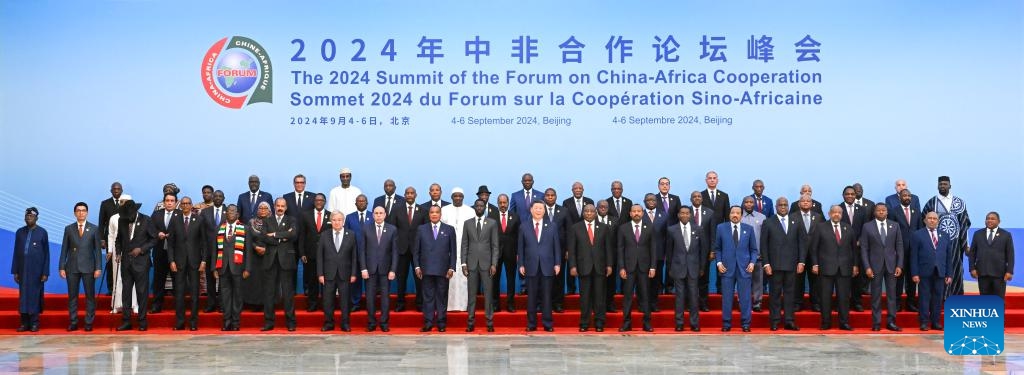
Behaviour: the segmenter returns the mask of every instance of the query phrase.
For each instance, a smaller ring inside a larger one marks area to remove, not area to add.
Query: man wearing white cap
[[[350,169],[346,167],[341,169],[339,177],[341,182],[340,186],[335,187],[330,191],[329,198],[328,211],[333,212],[339,212],[346,215],[356,210],[355,203],[356,197],[362,194],[361,189],[351,185],[352,173]]]
[[[441,221],[446,224],[454,226],[456,235],[456,264],[462,264],[461,253],[462,240],[465,222],[475,217],[475,213],[474,209],[464,204],[464,191],[459,187],[452,188],[452,204],[441,207]],[[468,284],[468,278],[460,272],[456,272],[449,281],[449,287],[447,311],[466,311],[468,306],[468,296],[467,292]]]

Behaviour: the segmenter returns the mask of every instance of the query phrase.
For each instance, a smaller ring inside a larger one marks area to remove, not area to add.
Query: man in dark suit
[[[345,228],[357,234],[363,233],[362,232],[364,226],[373,222],[372,213],[368,208],[368,199],[364,194],[359,194],[355,200],[356,210],[345,216]],[[356,281],[350,284],[351,312],[357,312],[360,308],[359,303],[361,299],[363,290],[363,283],[361,278],[357,278]],[[360,235],[356,236],[357,249],[365,246],[364,242],[365,238]]]
[[[450,202],[446,201],[441,198],[442,190],[441,185],[437,183],[434,183],[429,186],[428,191],[429,201],[423,202],[420,206],[425,212],[432,206],[442,207],[446,206],[450,204]]]
[[[462,260],[461,268],[463,275],[468,278],[468,315],[466,332],[474,332],[477,292],[482,289],[485,300],[485,312],[487,331],[493,333],[493,287],[492,278],[496,273],[496,267],[500,257],[498,231],[498,223],[486,217],[487,202],[479,198],[474,204],[473,208],[476,215],[473,219],[464,221],[460,260]]]
[[[810,210],[816,213],[821,217],[825,217],[822,207],[822,204],[818,201],[812,198]],[[811,186],[807,184],[803,184],[800,189],[800,197],[807,195],[813,197],[813,190]],[[793,202],[790,208],[790,212],[796,212],[800,209],[799,205],[799,201]]]
[[[705,261],[704,271],[699,278],[698,283],[700,311],[705,312],[709,312],[708,300],[710,281],[710,272],[713,266],[712,262],[715,254],[713,252],[713,243],[715,236],[715,229],[718,223],[715,220],[716,212],[704,204],[703,192],[697,191],[693,191],[690,195],[690,201],[692,205],[692,214],[691,223],[694,229],[702,234],[706,240],[709,251],[708,257]]]
[[[860,234],[864,224],[869,218],[868,212],[860,206],[855,203],[856,197],[855,189],[851,186],[845,186],[842,193],[843,202],[840,206],[842,207],[842,218],[843,222],[849,224],[854,236],[854,251],[860,253]],[[859,312],[863,311],[861,297],[869,285],[866,274],[862,273],[858,276],[853,276],[851,280],[851,286],[850,303],[852,309]]]
[[[832,295],[834,289],[838,306],[839,326],[841,330],[853,331],[849,321],[850,278],[859,274],[859,252],[855,250],[855,238],[853,230],[848,223],[842,220],[843,214],[843,208],[839,205],[833,205],[828,212],[831,220],[816,224],[816,228],[810,232],[808,249],[811,257],[812,273],[819,276],[821,312],[821,330],[831,329]]]
[[[423,209],[415,204],[417,194],[415,188],[409,186],[404,191],[405,202],[389,219],[391,223],[396,226],[398,235],[397,243],[398,249],[398,266],[396,270],[397,286],[397,298],[394,311],[400,312],[405,310],[406,294],[411,267],[413,263],[413,248],[419,226],[427,222],[427,210]],[[422,304],[422,291],[420,278],[413,277],[415,288],[415,303],[418,309]]]
[[[655,276],[656,258],[654,243],[654,230],[652,226],[643,221],[644,211],[640,205],[633,205],[630,209],[630,221],[621,225],[618,230],[617,247],[617,256],[619,268],[619,275],[623,280],[623,322],[618,331],[623,332],[632,330],[631,322],[632,302],[634,290],[637,295],[638,305],[643,315],[643,330],[649,332],[653,331],[651,324],[650,279]]]
[[[347,285],[355,281],[359,262],[357,258],[357,233],[343,226],[343,215],[339,212],[333,212],[331,218],[331,229],[322,233],[317,245],[318,253],[317,273],[319,281],[324,287],[324,311],[325,321],[320,331],[330,331],[334,329],[334,314],[335,294],[339,296],[341,316],[340,329],[346,332],[350,332],[349,286]]]
[[[545,331],[553,332],[552,299],[553,279],[560,274],[562,261],[563,250],[556,223],[545,217],[546,211],[546,204],[538,200],[533,202],[529,210],[529,218],[521,224],[517,250],[520,275],[526,278],[528,292],[527,307],[527,332],[536,331],[537,325],[537,306],[541,306],[542,321]]]
[[[897,307],[899,303],[896,290],[896,278],[902,276],[904,260],[902,231],[895,222],[888,220],[888,213],[884,203],[879,203],[874,206],[874,214],[875,220],[870,220],[864,224],[859,237],[861,257],[866,275],[870,281],[870,285],[873,331],[879,331],[881,323],[881,299],[883,280],[886,289],[888,316],[888,322],[885,328],[892,331],[902,331],[896,324]]]
[[[515,312],[514,299],[516,287],[516,268],[517,244],[520,222],[518,215],[513,214],[509,209],[510,202],[507,194],[500,194],[497,199],[498,209],[493,211],[497,216],[499,244],[500,257],[492,283],[494,292],[493,300],[494,306],[493,311],[499,311],[500,279],[503,267],[506,283],[506,312]]]
[[[588,204],[583,207],[582,220],[571,227],[567,234],[568,260],[569,271],[572,276],[578,276],[580,280],[580,332],[586,332],[589,327],[589,322],[593,317],[595,329],[599,332],[603,332],[606,318],[606,288],[605,284],[608,276],[612,275],[614,252],[611,240],[615,235],[614,227],[596,221],[597,211],[593,204]]]
[[[929,323],[933,329],[943,330],[940,320],[942,313],[943,293],[947,285],[952,283],[950,256],[952,252],[952,243],[947,234],[937,230],[939,220],[937,212],[926,213],[924,220],[926,228],[919,229],[912,233],[910,240],[911,245],[910,268],[913,272],[912,281],[917,284],[920,289],[920,302],[919,319],[921,331],[929,331]]]
[[[583,184],[577,181],[572,184],[572,196],[564,200],[562,206],[567,212],[569,225],[575,224],[583,220],[582,213],[584,206],[588,204],[594,204],[594,202],[591,198],[583,196],[584,188]]]
[[[995,295],[1005,299],[1006,283],[1012,279],[1014,264],[1014,249],[1012,236],[1007,230],[999,228],[1000,218],[998,213],[993,211],[986,215],[985,223],[986,229],[974,232],[969,254],[970,275],[978,280],[979,295]]]
[[[751,274],[754,269],[759,254],[753,227],[741,222],[742,210],[738,205],[729,208],[728,222],[719,224],[716,230],[716,238],[714,242],[717,269],[722,280],[722,301],[723,321],[722,332],[728,332],[731,328],[732,305],[734,293],[738,295],[741,314],[741,324],[743,332],[750,332],[751,312]]]
[[[827,220],[813,210],[813,200],[809,194],[803,194],[796,203],[798,210],[791,210],[793,215],[797,217],[799,223],[798,228],[801,246],[805,247],[810,243],[811,236],[818,224]],[[809,297],[812,311],[821,312],[821,300],[819,280],[819,276],[811,272],[804,272],[804,275],[797,275],[795,286],[796,293],[794,302],[796,305],[795,311],[800,311],[803,304],[805,285],[808,285]],[[805,249],[805,256],[800,260],[806,264],[810,261],[810,248]]]
[[[494,220],[499,220],[498,211],[498,207],[493,204],[489,203],[489,198],[492,193],[491,193],[486,185],[480,185],[476,194],[477,198],[482,200],[486,203],[485,216]],[[495,299],[495,304],[497,301]]]
[[[909,191],[907,183],[904,179],[897,179],[895,182],[895,193],[886,197],[885,199],[885,203],[891,215],[898,212],[896,211],[902,212],[902,206],[908,206],[910,208],[919,212],[921,207],[919,197],[915,194],[911,194],[910,203],[903,203],[902,195],[901,193],[904,189]]]
[[[147,301],[149,290],[149,274],[151,263],[150,255],[157,242],[153,226],[148,216],[138,213],[141,205],[129,200],[123,204],[120,208],[117,242],[118,257],[122,263],[121,271],[122,291],[122,306],[131,306],[133,296],[130,291],[135,290],[139,306],[138,313],[139,330],[144,331],[148,330],[147,315]],[[118,327],[117,331],[131,330],[131,308],[122,308],[122,324]]]
[[[386,218],[390,218],[393,214],[395,208],[401,208],[405,203],[405,198],[396,194],[396,183],[391,179],[386,179],[383,185],[384,194],[375,198],[372,207],[381,207],[385,208]]]
[[[671,184],[669,177],[661,177],[658,181],[658,192],[656,195],[656,206],[657,210],[663,212],[666,217],[671,216],[675,216],[682,203],[679,197],[674,194],[670,194]]]
[[[851,185],[854,189],[855,193],[855,203],[860,206],[864,209],[868,210],[868,215],[871,215],[871,212],[874,210],[875,202],[869,199],[864,197],[864,192],[862,184],[858,182]]]
[[[650,281],[650,296],[648,300],[651,305],[647,308],[653,312],[661,311],[657,305],[658,296],[661,292],[665,283],[663,282],[665,263],[664,234],[669,222],[669,212],[662,209],[662,204],[658,204],[661,196],[649,193],[644,196],[644,209],[643,222],[652,228],[652,245],[655,255],[655,275]]]
[[[103,249],[109,249],[106,239],[109,237],[109,225],[110,219],[113,215],[118,213],[119,207],[119,201],[123,192],[123,186],[118,182],[113,182],[110,188],[110,192],[112,197],[102,201],[100,205],[99,218],[99,230],[102,232],[101,245]],[[108,294],[112,294],[114,278],[114,272],[107,272],[107,278]],[[111,260],[112,254],[108,253],[105,268],[109,270],[113,270]]]
[[[888,219],[897,223],[900,227],[904,241],[903,242],[904,259],[910,259],[910,240],[911,234],[922,228],[922,222],[920,209],[913,206],[913,196],[908,189],[903,189],[899,194],[899,199],[898,204],[894,207],[889,207],[887,202]],[[905,290],[907,297],[907,309],[910,311],[918,311],[918,307],[916,295],[917,284],[909,281],[909,277],[916,271],[912,270],[916,263],[910,262],[906,262],[902,277],[897,279],[896,292],[897,296],[902,295]]]
[[[59,265],[60,276],[67,280],[68,290],[68,305],[70,321],[67,331],[76,331],[78,327],[78,294],[80,289],[79,284],[83,285],[86,295],[85,331],[92,331],[95,314],[95,280],[101,276],[102,268],[102,250],[101,237],[103,233],[96,225],[86,221],[88,214],[88,204],[79,201],[74,207],[74,214],[76,222],[66,226],[62,238]],[[130,305],[124,309],[130,311]]]
[[[523,173],[521,180],[522,189],[511,194],[510,199],[510,206],[509,211],[519,216],[520,222],[525,222],[530,218],[532,202],[542,199],[542,193],[538,192],[533,189],[534,181],[534,177],[529,173]]]
[[[545,220],[554,223],[559,235],[559,248],[562,252],[561,263],[560,265],[561,269],[565,269],[566,261],[566,231],[571,225],[568,214],[568,209],[557,205],[557,193],[555,189],[551,188],[547,188],[544,193],[545,215]],[[564,312],[564,300],[567,274],[563,273],[554,276],[552,292],[553,310],[558,313]]]
[[[412,250],[416,277],[421,280],[423,288],[423,305],[424,325],[419,332],[429,332],[435,325],[439,332],[446,332],[448,291],[449,281],[454,273],[457,256],[456,251],[456,233],[453,226],[440,222],[441,212],[441,206],[429,206],[428,213],[429,221],[418,228]]]
[[[623,185],[621,181],[616,180],[611,183],[610,191],[612,195],[608,198],[605,199],[609,206],[608,215],[618,218],[623,222],[628,221],[630,207],[632,207],[633,203],[630,199],[622,196],[623,192]]]
[[[685,305],[689,306],[691,332],[700,332],[699,315],[699,293],[698,282],[701,276],[705,271],[709,250],[708,241],[703,232],[697,229],[692,222],[692,207],[685,205],[680,207],[676,216],[678,220],[667,228],[666,233],[665,249],[670,279],[674,282],[675,302],[675,332],[683,331]]]
[[[159,313],[162,309],[164,298],[166,294],[165,282],[170,272],[168,250],[172,243],[171,225],[174,220],[180,220],[181,212],[173,207],[177,207],[177,198],[173,193],[168,193],[163,196],[162,209],[156,211],[152,214],[150,223],[153,227],[158,241],[153,250],[153,280],[152,285],[153,303],[150,313]]]
[[[611,214],[611,203],[607,200],[602,200],[597,202],[595,221],[605,225],[610,230],[609,241],[609,245],[612,250],[612,256],[607,259],[607,266],[611,267],[612,273],[606,277],[605,283],[606,287],[605,296],[605,311],[611,313],[618,312],[614,305],[614,300],[617,288],[617,283],[620,279],[615,271],[619,268],[616,263],[618,228],[621,223],[620,218]]]
[[[313,199],[313,208],[305,211],[301,214],[298,221],[300,228],[298,240],[299,246],[300,260],[303,267],[303,283],[307,306],[306,312],[316,311],[320,297],[320,285],[317,274],[318,248],[319,240],[322,234],[330,228],[329,224],[331,213],[325,209],[327,198],[323,193],[317,193]]]
[[[240,324],[240,315],[243,304],[243,300],[241,288],[242,279],[249,277],[245,270],[245,258],[252,255],[253,247],[253,241],[248,227],[238,220],[238,208],[234,205],[228,205],[224,211],[223,221],[212,234],[209,263],[209,268],[214,269],[215,275],[221,285],[221,305],[223,309],[223,324],[222,331],[238,331]]]
[[[262,267],[264,271],[266,290],[264,294],[264,325],[261,331],[269,331],[274,329],[275,319],[274,307],[275,303],[276,291],[281,290],[287,327],[290,332],[295,330],[296,322],[294,304],[296,259],[295,255],[296,251],[294,244],[298,234],[298,229],[294,218],[285,215],[287,208],[287,201],[283,198],[277,198],[274,203],[275,214],[265,220],[264,231],[260,236],[266,247],[262,254],[257,251],[258,256],[249,258],[247,269]]]
[[[770,330],[776,331],[782,318],[781,311],[785,311],[785,329],[795,331],[799,330],[794,318],[796,309],[796,297],[798,293],[802,295],[803,289],[797,291],[795,287],[797,276],[801,277],[805,267],[806,248],[801,245],[800,218],[796,213],[789,214],[789,201],[784,197],[778,197],[776,203],[775,214],[767,218],[762,226],[760,243],[762,252],[763,268],[766,275],[771,278],[769,298],[770,320]]]
[[[762,194],[764,193],[765,186],[762,180],[757,179],[752,182],[752,189],[753,193],[749,196],[754,199],[755,203],[754,210],[769,218],[775,215],[775,211],[772,199]]]
[[[366,299],[368,318],[367,332],[373,332],[378,324],[376,316],[377,306],[380,307],[381,313],[379,324],[383,332],[389,332],[390,282],[396,278],[394,270],[398,267],[397,230],[395,226],[385,221],[387,216],[386,209],[381,206],[376,206],[373,210],[373,222],[363,226],[360,234],[363,238],[363,247],[358,248],[358,257],[361,268],[361,276],[366,282]],[[380,301],[379,305],[375,301],[378,293],[380,293]]]
[[[212,205],[201,210],[199,214],[202,218],[205,227],[207,240],[214,244],[210,248],[212,253],[218,231],[220,226],[226,218],[226,207],[224,204],[225,197],[223,192],[219,190],[215,190],[212,194]],[[207,313],[212,312],[216,309],[219,302],[219,296],[216,279],[215,270],[212,263],[208,262],[205,274],[206,279],[207,305],[203,312]],[[236,220],[237,218],[237,205],[236,207]]]
[[[305,176],[301,174],[297,174],[293,179],[294,192],[285,193],[283,198],[287,201],[287,207],[286,214],[293,217],[298,218],[301,214],[301,213],[312,209],[314,205],[314,198],[315,194],[305,190],[306,186],[306,180]]]
[[[185,326],[185,300],[186,286],[191,296],[189,330],[193,331],[197,330],[198,322],[199,298],[199,274],[205,271],[209,254],[210,243],[207,236],[207,225],[203,221],[202,215],[193,214],[191,198],[186,196],[181,199],[180,204],[182,214],[171,221],[171,244],[168,248],[168,256],[174,279],[174,285],[176,320],[173,330],[183,330]]]
[[[729,220],[728,212],[731,206],[728,194],[717,189],[717,186],[719,182],[717,172],[713,171],[706,172],[705,182],[708,188],[701,192],[703,202],[708,204],[715,214],[714,225],[725,222]]]
[[[273,199],[270,193],[260,191],[260,178],[254,174],[248,177],[248,183],[249,191],[239,194],[236,205],[240,211],[240,220],[244,223],[248,223],[250,219],[256,216],[256,210],[261,202],[266,202],[270,207],[274,205]]]

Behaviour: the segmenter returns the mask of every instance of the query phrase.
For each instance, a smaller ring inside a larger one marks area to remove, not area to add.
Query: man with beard
[[[971,223],[966,204],[960,197],[952,195],[950,191],[951,187],[950,177],[941,175],[938,179],[938,195],[928,200],[923,209],[922,213],[935,212],[939,214],[939,228],[948,234],[952,242],[952,271],[953,279],[951,284],[947,286],[944,297],[963,294],[963,258],[968,249],[968,234]]]
[[[132,330],[131,318],[132,312],[132,290],[135,291],[138,304],[138,329],[145,332],[148,328],[147,315],[147,301],[149,289],[149,273],[151,265],[150,257],[152,250],[157,244],[156,231],[149,217],[138,212],[141,205],[131,201],[126,201],[121,207],[117,248],[119,260],[122,264],[121,271],[122,289],[122,323],[116,331]]]

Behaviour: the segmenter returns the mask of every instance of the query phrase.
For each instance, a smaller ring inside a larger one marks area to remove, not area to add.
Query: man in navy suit
[[[886,329],[893,331],[902,331],[896,324],[897,307],[899,302],[896,291],[896,278],[902,276],[904,260],[902,232],[897,223],[887,220],[888,214],[885,203],[879,203],[874,206],[874,220],[869,221],[864,224],[859,238],[861,257],[866,275],[870,282],[873,331],[879,331],[881,323],[881,296],[883,280],[886,288],[888,319]]]
[[[908,189],[904,189],[899,192],[899,203],[894,207],[889,207],[886,202],[890,222],[895,221],[900,227],[904,241],[903,242],[904,260],[910,260],[910,240],[911,234],[922,228],[921,213],[919,207],[914,208],[913,203],[914,197]],[[902,295],[905,291],[907,296],[906,301],[908,311],[918,311],[918,307],[916,295],[917,285],[909,281],[909,276],[914,273],[913,267],[916,265],[912,262],[906,262],[905,265],[903,276],[897,279],[896,292],[897,296]]]
[[[664,235],[668,225],[670,212],[663,209],[664,200],[660,205],[659,202],[661,196],[653,194],[646,194],[644,198],[644,209],[643,222],[651,226],[653,230],[652,235],[652,246],[654,250],[656,264],[654,277],[650,281],[650,293],[648,309],[654,312],[660,311],[657,305],[658,295],[662,290],[665,283],[663,281],[665,264]],[[678,197],[674,200],[678,202]]]
[[[363,239],[363,246],[358,248],[359,263],[362,267],[361,276],[366,282],[366,300],[368,316],[367,332],[373,332],[377,325],[376,310],[376,293],[380,293],[380,305],[381,311],[380,326],[383,332],[389,332],[389,309],[390,281],[395,279],[395,270],[398,266],[397,237],[397,230],[395,226],[385,221],[387,215],[385,207],[378,206],[373,209],[373,222],[363,226],[361,232]]]
[[[692,224],[692,207],[685,205],[680,207],[677,216],[678,221],[667,228],[665,245],[666,257],[670,278],[674,282],[675,300],[675,332],[683,331],[684,304],[689,306],[691,332],[700,332],[699,317],[699,293],[698,282],[701,276],[705,271],[709,248],[707,239],[701,231]]]
[[[946,233],[937,230],[939,220],[937,212],[930,212],[925,215],[924,221],[926,228],[916,230],[911,236],[909,241],[911,245],[910,268],[914,272],[911,280],[918,285],[920,300],[919,319],[921,331],[929,331],[929,323],[933,329],[942,330],[943,326],[940,321],[942,313],[943,293],[947,285],[952,283],[950,260],[951,249],[952,243]]]
[[[297,218],[304,212],[313,208],[315,194],[305,190],[306,184],[306,180],[305,176],[301,174],[297,174],[293,179],[293,183],[294,191],[284,194],[284,198],[287,203],[287,209],[286,214]]]
[[[356,210],[345,216],[345,228],[357,234],[362,233],[363,226],[373,222],[372,211],[368,210],[368,198],[363,194],[359,194],[355,200]],[[350,284],[351,312],[357,312],[360,308],[359,303],[362,296],[363,286],[362,279],[357,277],[356,281]],[[358,234],[356,238],[358,248],[364,246],[364,237]]]
[[[101,238],[103,231],[93,224],[86,221],[88,214],[88,205],[83,202],[77,202],[74,207],[74,214],[76,222],[66,226],[62,238],[59,265],[60,276],[68,281],[68,303],[70,322],[67,331],[74,331],[78,329],[78,296],[80,281],[84,288],[86,297],[85,331],[92,331],[95,314],[96,301],[95,296],[95,280],[101,276],[102,267]],[[124,310],[131,311],[130,304]]]
[[[431,206],[428,211],[429,221],[418,228],[413,249],[413,264],[415,269],[416,277],[420,279],[423,287],[423,305],[424,325],[419,332],[429,332],[435,325],[439,332],[446,332],[448,291],[449,282],[455,271],[457,257],[456,252],[456,235],[454,227],[441,222],[441,206]]]
[[[633,205],[630,209],[630,221],[621,225],[618,230],[617,249],[617,256],[619,267],[619,275],[623,282],[623,322],[618,331],[623,332],[632,331],[631,321],[632,301],[635,292],[637,296],[639,308],[643,315],[643,330],[649,332],[653,331],[651,324],[650,279],[654,277],[656,264],[654,242],[654,230],[651,224],[643,221],[644,211],[640,205]]]
[[[511,194],[510,206],[509,211],[519,216],[521,222],[527,222],[531,215],[531,208],[532,202],[542,199],[542,193],[538,192],[533,189],[534,179],[531,173],[524,173],[521,180],[522,189]]]
[[[528,293],[527,310],[527,331],[535,331],[537,327],[537,320],[536,316],[538,303],[541,307],[542,321],[545,331],[553,332],[552,297],[553,279],[560,274],[562,261],[562,247],[556,222],[550,221],[545,218],[546,211],[544,202],[537,200],[531,204],[528,218],[521,223],[518,245],[519,272],[526,280]]]
[[[910,203],[904,203],[900,193],[904,190],[908,190],[909,193],[907,182],[902,179],[897,179],[895,182],[895,193],[886,197],[885,199],[885,203],[891,215],[894,211],[901,210],[901,206],[906,205],[919,212],[921,208],[919,198],[916,194],[910,194]]]
[[[251,218],[255,217],[257,208],[261,202],[266,202],[268,205],[273,206],[273,199],[270,193],[260,191],[260,178],[254,174],[248,177],[248,183],[249,191],[239,194],[236,206],[239,208],[240,218],[242,222],[247,224]]]
[[[833,205],[829,211],[829,220],[816,224],[816,228],[809,233],[809,249],[812,267],[812,273],[820,276],[818,280],[821,309],[821,330],[831,329],[832,295],[834,289],[838,306],[839,326],[841,330],[852,331],[849,321],[850,279],[859,275],[860,255],[854,244],[856,240],[853,229],[848,223],[842,220],[843,208],[839,205]]]
[[[728,222],[719,224],[716,231],[716,238],[714,242],[717,269],[721,277],[723,290],[722,297],[723,324],[722,331],[727,332],[731,329],[732,311],[732,305],[734,293],[738,293],[741,313],[741,324],[743,332],[750,332],[751,312],[751,277],[758,255],[758,250],[753,227],[741,222],[742,210],[739,206],[733,206],[729,209]]]
[[[384,194],[375,198],[372,207],[381,207],[385,208],[386,218],[391,218],[394,208],[401,208],[405,203],[404,197],[396,195],[396,183],[391,179],[386,179],[383,186]]]
[[[1006,283],[1012,279],[1014,264],[1014,249],[1012,236],[1007,230],[999,228],[1000,218],[998,212],[989,212],[986,216],[985,223],[986,229],[974,232],[969,254],[969,267],[971,276],[978,280],[979,295],[995,295],[1005,299]]]
[[[397,298],[394,311],[400,312],[405,310],[405,300],[409,277],[413,260],[413,247],[419,226],[427,221],[427,212],[415,203],[417,193],[415,188],[409,186],[404,191],[405,203],[396,210],[393,216],[387,217],[391,224],[395,225],[398,233],[397,245],[398,259],[398,266],[396,270],[397,286]],[[422,305],[422,291],[420,278],[412,277],[415,288],[415,303],[418,308]]]
[[[754,199],[755,203],[754,209],[768,218],[772,217],[775,213],[772,199],[763,195],[765,186],[762,180],[757,179],[752,182],[752,188],[753,194],[749,196]]]
[[[785,311],[785,330],[799,331],[794,319],[797,303],[796,295],[802,295],[803,290],[797,290],[795,286],[797,277],[802,277],[805,268],[806,248],[801,245],[802,238],[800,230],[801,225],[798,213],[789,214],[789,201],[784,197],[778,197],[776,204],[776,213],[766,219],[762,226],[760,243],[765,275],[771,278],[771,287],[769,295],[770,323],[770,329],[776,332],[779,323],[782,319],[781,312]]]
[[[359,262],[357,256],[357,232],[344,228],[342,222],[343,215],[339,212],[333,212],[331,216],[331,224],[332,230],[327,230],[322,233],[317,245],[318,253],[317,272],[320,283],[324,285],[324,311],[325,321],[321,331],[331,331],[334,327],[334,308],[335,294],[339,295],[341,318],[341,330],[347,332],[351,331],[349,322],[350,310],[347,305],[349,301],[348,295],[349,289],[346,285],[355,281]]]
[[[186,285],[191,296],[189,330],[193,331],[197,330],[199,303],[199,274],[206,271],[206,261],[209,257],[209,248],[211,243],[207,236],[208,225],[203,222],[203,217],[192,212],[192,199],[186,196],[181,199],[180,204],[183,213],[171,221],[171,244],[168,248],[168,257],[170,261],[170,270],[173,271],[176,319],[174,330],[183,330],[185,325],[185,301]],[[210,280],[211,285],[216,281]]]
[[[551,188],[547,188],[544,193],[545,213],[545,220],[554,223],[560,239],[559,246],[562,252],[562,259],[561,268],[565,268],[566,263],[566,245],[567,237],[566,232],[571,225],[568,213],[568,209],[557,205],[557,193],[555,189]],[[564,301],[566,281],[566,276],[564,273],[555,276],[552,292],[553,310],[559,313],[564,312]]]

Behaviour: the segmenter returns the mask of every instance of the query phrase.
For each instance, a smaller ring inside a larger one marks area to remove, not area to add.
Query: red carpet
[[[851,311],[851,323],[855,330],[851,332],[834,329],[827,331],[818,330],[821,314],[807,310],[796,313],[796,321],[802,331],[769,331],[769,314],[766,309],[759,313],[754,311],[751,334],[917,334],[922,333],[939,334],[939,331],[922,332],[918,330],[917,313],[899,312],[897,324],[904,328],[903,332],[870,331],[871,321],[870,308],[863,312]],[[304,297],[296,297],[296,308],[298,330],[289,333],[285,328],[283,314],[278,307],[275,331],[260,332],[263,322],[262,313],[247,310],[242,313],[242,330],[230,334],[322,334],[323,311],[306,312]],[[367,317],[364,309],[351,316],[351,333],[334,330],[334,334],[420,334],[419,329],[423,323],[422,314],[414,310],[391,313],[391,333],[365,332]],[[525,296],[516,296],[516,313],[496,312],[494,317],[495,333],[486,332],[483,311],[478,309],[476,334],[525,334]],[[68,334],[65,330],[68,323],[66,295],[47,295],[40,332],[23,334]],[[149,314],[149,331],[125,331],[118,334],[183,334],[171,329],[175,320],[172,300],[168,298],[161,313]],[[9,292],[0,292],[0,335],[12,335],[19,322],[17,295]],[[695,334],[688,330],[678,333],[674,331],[673,296],[664,295],[659,298],[660,312],[653,313],[654,334]],[[1008,294],[1006,299],[1005,324],[1007,333],[1024,333],[1024,294]],[[578,295],[566,296],[566,313],[554,313],[555,325],[554,334],[578,334]],[[94,333],[114,333],[113,329],[121,323],[121,315],[109,314],[110,298],[101,295],[97,300],[98,305]],[[702,334],[727,334],[721,332],[721,298],[712,294],[709,302],[712,311],[700,314]],[[201,313],[199,319],[199,330],[188,334],[226,334],[220,330],[222,322],[220,313]],[[450,312],[448,316],[448,329],[446,333],[433,331],[429,334],[465,334],[467,312]],[[592,328],[587,334],[623,334],[616,331],[622,320],[622,313],[609,313],[607,319],[605,333],[595,333]],[[633,334],[650,334],[641,330],[641,313],[633,312]],[[744,334],[739,329],[739,311],[733,311],[733,334]],[[80,315],[84,315],[84,297],[79,301]],[[617,297],[616,307],[621,309],[621,297]],[[864,297],[864,307],[870,306],[868,297]],[[551,334],[540,329],[533,334]],[[411,295],[406,306],[414,306]],[[92,334],[80,330],[71,334]],[[839,321],[834,316],[833,325]],[[478,307],[484,305],[481,298]],[[767,307],[767,299],[762,306]]]

